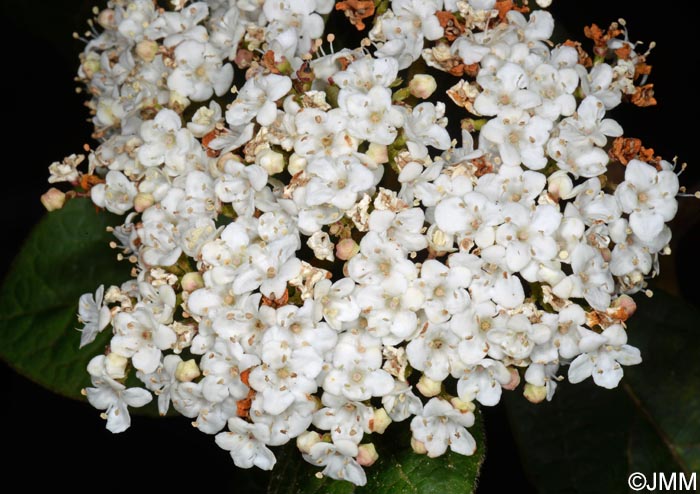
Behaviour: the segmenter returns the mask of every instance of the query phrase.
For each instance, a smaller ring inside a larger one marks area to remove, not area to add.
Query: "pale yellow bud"
[[[176,368],[175,373],[175,377],[178,381],[183,382],[191,382],[202,374],[201,373],[199,367],[194,359],[189,359],[191,360],[179,362]]]
[[[476,408],[475,404],[471,401],[464,401],[457,397],[453,397],[450,401],[453,407],[463,413],[469,412],[473,412]]]
[[[256,163],[268,172],[269,175],[273,175],[282,172],[285,167],[285,161],[283,155],[271,149],[266,149],[257,154],[256,159]]]
[[[547,391],[546,386],[536,386],[527,382],[524,387],[523,396],[529,401],[533,403],[539,403],[546,399]]]
[[[155,199],[153,195],[149,193],[138,193],[134,198],[134,207],[135,211],[140,212],[144,211],[155,203]]]
[[[389,416],[384,408],[374,409],[373,417],[370,421],[369,425],[371,431],[376,433],[383,434],[388,426],[392,423],[392,419]]]
[[[312,447],[316,444],[322,441],[322,439],[319,433],[314,431],[306,431],[298,436],[296,439],[296,445],[300,452],[307,454],[309,454]]]
[[[135,52],[140,58],[146,62],[150,62],[154,59],[158,52],[159,46],[157,42],[150,40],[144,39],[137,44],[135,48]]]
[[[379,164],[387,163],[389,160],[388,153],[388,149],[386,145],[379,144],[375,143],[370,143],[368,149],[366,153],[367,156],[376,163]]]
[[[419,381],[416,386],[416,387],[424,397],[432,397],[436,396],[441,392],[442,388],[442,382],[434,381],[424,375],[419,379]]]
[[[306,168],[307,162],[306,158],[300,156],[293,152],[289,159],[288,170],[289,174],[293,176],[302,171]]]
[[[410,443],[411,447],[415,453],[420,454],[426,454],[427,452],[427,448],[426,448],[424,443],[420,441],[419,441],[412,437]]]
[[[126,373],[126,367],[128,363],[128,359],[123,356],[118,354],[114,352],[110,352],[106,357],[104,363],[106,372],[111,378],[116,379],[121,379],[125,377]]]

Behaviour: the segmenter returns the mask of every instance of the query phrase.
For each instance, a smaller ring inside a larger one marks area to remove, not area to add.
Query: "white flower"
[[[677,195],[679,187],[678,178],[674,172],[670,170],[657,171],[654,167],[639,160],[630,160],[625,170],[625,181],[618,186],[615,192],[615,196],[619,203],[623,212],[629,213],[629,225],[633,232],[644,242],[652,242],[661,232],[665,223],[671,220],[675,216],[678,206],[675,196]]]
[[[474,108],[479,114],[488,116],[503,115],[507,109],[512,116],[514,110],[525,110],[536,107],[541,101],[540,97],[533,91],[526,89],[528,85],[528,77],[523,67],[515,63],[507,62],[499,68],[495,74],[491,74],[485,71],[479,74],[477,81],[483,90],[474,101]]]
[[[553,121],[537,116],[530,116],[521,110],[509,108],[500,112],[497,117],[490,120],[483,126],[480,135],[480,140],[485,140],[496,145],[503,163],[508,166],[515,166],[522,163],[529,168],[537,170],[544,168],[547,162],[544,152],[544,146],[549,139]]]
[[[275,121],[277,114],[276,102],[287,94],[293,85],[290,77],[274,74],[255,77],[248,79],[245,84],[239,91],[237,97],[229,107],[226,113],[226,121],[233,127],[245,125],[255,119],[260,125],[269,126]]]
[[[348,132],[354,137],[375,143],[388,145],[394,142],[397,135],[397,128],[402,126],[404,122],[403,114],[392,103],[390,90],[380,86],[375,86],[366,93],[362,93],[346,89],[341,90],[338,99],[338,105],[347,115]]]
[[[473,426],[475,421],[474,414],[470,411],[461,411],[456,409],[446,400],[439,398],[432,398],[425,406],[420,414],[415,416],[411,423],[411,429],[414,439],[424,444],[429,458],[435,458],[445,453],[448,448],[457,453],[469,456],[476,452],[476,443],[472,435],[468,432],[467,427]]]
[[[627,344],[627,335],[622,326],[616,324],[608,327],[600,334],[584,329],[579,329],[581,336],[580,346],[583,353],[571,362],[568,373],[569,380],[573,383],[578,383],[591,376],[597,385],[609,389],[616,388],[623,375],[622,365],[638,365],[642,360],[638,349]]]
[[[81,333],[80,348],[92,342],[96,337],[111,321],[111,314],[109,309],[103,302],[104,286],[101,284],[94,294],[88,293],[81,295],[79,302],[78,312],[79,321],[83,323],[84,327],[80,329]]]
[[[356,285],[352,279],[348,278],[342,278],[334,283],[330,280],[326,279],[319,281],[314,287],[313,299],[316,303],[316,310],[328,324],[332,328],[338,331],[342,329],[344,324],[356,321],[360,314],[360,308],[355,300],[354,294]]]
[[[152,401],[152,395],[146,390],[142,388],[127,388],[120,383],[106,376],[97,377],[93,376],[92,381],[93,387],[86,388],[86,396],[91,405],[98,409],[105,411],[107,422],[107,429],[113,433],[119,433],[124,431],[130,427],[131,422],[127,406],[141,407]]]
[[[133,202],[138,190],[135,186],[122,172],[112,170],[107,173],[106,179],[104,184],[98,184],[91,188],[90,193],[92,201],[98,206],[104,208],[113,213],[123,215],[133,207]]]
[[[333,443],[329,443],[321,441],[315,444],[310,448],[309,453],[305,453],[303,456],[306,461],[313,465],[326,467],[322,470],[322,474],[334,479],[348,481],[356,485],[361,486],[366,485],[366,476],[364,471],[360,465],[354,459],[358,453],[358,447],[356,443],[348,440],[340,440]]]
[[[553,293],[559,297],[565,299],[583,297],[594,309],[604,311],[610,306],[611,294],[614,289],[614,282],[607,265],[599,251],[589,245],[579,244],[571,254],[571,264],[574,274],[569,276],[553,287]]]
[[[406,348],[407,357],[412,367],[423,372],[427,377],[435,381],[442,381],[453,371],[459,367],[459,358],[456,350],[460,338],[452,332],[446,323],[428,323],[424,329],[411,341]]]
[[[131,359],[135,368],[147,374],[154,372],[161,362],[162,350],[171,348],[176,340],[176,336],[172,329],[155,321],[152,314],[144,308],[138,308],[133,313],[121,312],[114,316],[113,323],[115,334],[111,342],[112,351]]]
[[[310,206],[316,206],[324,204],[329,204],[343,211],[349,210],[358,199],[358,195],[370,189],[374,184],[374,174],[354,156],[347,155],[334,158],[319,157],[310,160],[306,168],[309,179],[306,189],[305,203]]]
[[[460,378],[457,383],[458,396],[461,400],[469,402],[475,399],[485,406],[493,406],[499,403],[502,392],[502,387],[510,382],[511,378],[510,373],[500,360],[484,359],[477,364],[464,370],[464,374]]]
[[[358,91],[365,92],[376,86],[388,88],[397,77],[398,73],[398,62],[393,58],[374,58],[366,56],[352,62],[344,71],[339,71],[333,75],[333,82],[341,88],[350,88]]]
[[[238,417],[231,417],[228,421],[229,432],[218,433],[215,438],[216,444],[224,450],[228,450],[236,466],[240,468],[248,468],[255,466],[264,470],[271,470],[277,461],[274,455],[265,445],[270,437],[270,426],[260,423],[251,424]]]
[[[177,65],[175,69],[168,78],[168,87],[182,95],[195,101],[204,101],[210,98],[214,93],[218,96],[224,95],[231,86],[233,78],[233,68],[231,64],[222,65],[220,52],[213,45],[192,40],[185,40],[175,48],[174,55]]]

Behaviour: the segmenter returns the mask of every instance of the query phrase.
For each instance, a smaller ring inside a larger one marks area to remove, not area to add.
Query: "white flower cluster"
[[[596,57],[591,60],[576,43],[551,44],[554,20],[549,13],[493,0],[394,0],[375,13],[375,2],[311,0],[211,0],[157,7],[152,0],[113,0],[96,18],[103,31],[87,44],[79,74],[88,85],[100,147],[89,154],[89,172],[79,172],[80,156],[52,165],[52,181],[79,184],[98,206],[126,218],[114,231],[120,249],[134,264],[134,280],[80,298],[83,346],[108,327],[112,337],[106,352],[90,361],[87,400],[105,413],[108,430],[120,433],[131,424],[126,406],[139,407],[157,396],[161,415],[172,407],[229,452],[237,466],[271,469],[276,459],[270,448],[295,440],[306,461],[323,468],[323,475],[364,485],[366,467],[377,458],[370,434],[382,434],[390,422],[410,420],[413,448],[434,458],[450,450],[469,456],[477,447],[467,428],[474,424],[474,402],[491,407],[524,379],[525,397],[536,402],[552,398],[564,372],[573,384],[590,377],[601,387],[617,387],[625,366],[641,362],[640,352],[627,344],[625,321],[635,310],[630,294],[644,290],[672,236],[666,224],[676,213],[679,184],[672,165],[639,148],[606,113],[624,100],[650,101],[643,57],[628,40],[596,32]],[[370,22],[368,38],[327,55],[320,47],[329,15],[362,29]],[[461,118],[461,135],[451,136],[446,114]],[[146,388],[124,386],[131,370]],[[234,62],[242,87],[232,89]]]

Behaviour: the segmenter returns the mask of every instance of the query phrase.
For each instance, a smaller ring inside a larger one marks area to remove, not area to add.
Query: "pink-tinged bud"
[[[239,68],[246,68],[250,66],[253,59],[253,54],[250,50],[244,49],[239,49],[236,54],[234,62]]]
[[[550,175],[548,179],[548,192],[553,199],[557,201],[560,199],[567,199],[571,197],[572,191],[574,186],[571,178],[565,170],[558,170]]]
[[[114,10],[110,9],[104,9],[97,15],[97,22],[102,28],[107,29],[116,28],[115,18],[115,14]]]
[[[412,95],[418,98],[425,99],[431,96],[437,88],[437,83],[433,76],[426,74],[416,74],[409,83],[409,90]]]
[[[202,374],[194,358],[187,361],[183,361],[179,362],[176,368],[174,376],[178,381],[183,382],[191,382]]]
[[[296,445],[300,452],[308,454],[313,446],[318,443],[322,441],[322,439],[319,433],[314,431],[308,431],[299,435],[296,440]]]
[[[52,211],[57,210],[62,208],[65,203],[65,193],[56,188],[51,187],[46,193],[41,196],[41,204],[45,207],[47,211]]]
[[[541,402],[545,399],[547,395],[547,391],[546,386],[536,386],[527,382],[524,387],[523,396],[529,401],[536,404]]]
[[[202,276],[199,272],[191,272],[187,273],[182,277],[181,284],[183,291],[188,292],[192,292],[200,288],[204,288],[204,282]]]
[[[159,50],[159,46],[157,42],[150,40],[143,40],[136,44],[135,51],[137,56],[146,62],[149,62],[153,61]]]
[[[432,397],[436,396],[441,392],[442,388],[442,382],[434,381],[424,375],[422,375],[417,384],[416,387],[424,397]]]
[[[369,426],[370,430],[379,434],[383,434],[387,428],[392,422],[392,419],[388,415],[384,408],[374,409],[374,413],[372,419],[370,419]]]
[[[360,250],[359,245],[352,239],[344,239],[337,243],[336,248],[336,257],[342,260],[348,260],[355,256]]]
[[[614,319],[618,321],[624,322],[636,312],[637,306],[635,301],[628,295],[623,294],[612,302],[612,306],[606,310],[607,314]]]
[[[153,195],[149,193],[138,193],[134,198],[134,207],[135,211],[140,212],[144,211],[155,203],[155,199]]]
[[[515,367],[509,367],[508,370],[511,377],[510,381],[506,384],[501,386],[503,389],[510,390],[514,390],[520,383],[520,375],[518,371]]]
[[[356,460],[359,465],[369,467],[375,463],[379,456],[373,443],[369,443],[365,444],[361,444],[358,448],[358,454]]]
[[[386,145],[383,145],[374,143],[370,143],[366,155],[377,164],[381,164],[389,162],[388,149]]]
[[[463,413],[469,412],[473,412],[476,408],[475,404],[471,401],[466,401],[462,400],[457,397],[453,397],[450,402],[455,409]]]
[[[427,452],[427,448],[426,448],[424,443],[412,437],[410,443],[411,447],[415,453],[420,454],[426,454]]]

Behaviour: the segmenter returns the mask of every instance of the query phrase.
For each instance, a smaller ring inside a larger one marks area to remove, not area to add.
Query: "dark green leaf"
[[[79,327],[76,315],[78,300],[81,294],[95,290],[101,284],[107,286],[125,281],[129,275],[129,265],[125,262],[119,263],[108,243],[113,237],[105,231],[106,227],[120,222],[115,216],[97,211],[88,199],[75,199],[68,202],[64,208],[46,215],[29,236],[0,288],[0,356],[20,373],[51,390],[70,397],[79,398],[81,389],[90,382],[85,368],[91,357],[101,352],[109,337],[109,331],[103,332],[93,344],[79,350],[80,333],[74,328]]]
[[[268,488],[268,494],[469,494],[475,491],[479,471],[484,458],[485,448],[485,440],[480,416],[477,416],[477,422],[469,431],[474,437],[478,446],[477,452],[472,456],[465,456],[450,452],[438,458],[433,459],[414,453],[410,446],[410,434],[407,423],[393,424],[384,436],[374,436],[374,442],[380,457],[375,464],[365,469],[367,476],[367,484],[362,487],[356,487],[349,483],[326,478],[318,479],[314,474],[319,471],[303,460],[300,453],[293,446],[286,449],[280,454]]]
[[[610,391],[596,387],[590,380],[580,384],[561,383],[552,402],[533,405],[517,394],[508,393],[505,399],[509,416],[526,470],[540,493],[628,493],[627,476],[634,471],[647,475],[657,472],[692,472],[700,469],[700,350],[700,334],[696,326],[700,316],[696,309],[660,291],[651,299],[639,298],[637,312],[628,323],[629,342],[641,349],[644,360],[640,365],[627,368],[620,388]]]

